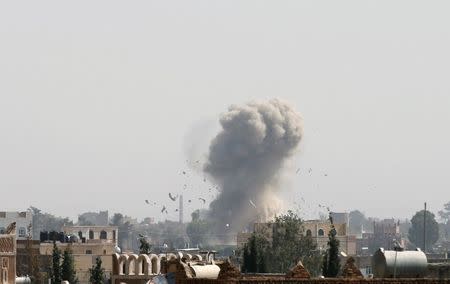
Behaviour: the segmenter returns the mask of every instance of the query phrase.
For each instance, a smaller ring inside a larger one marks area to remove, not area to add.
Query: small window
[[[92,254],[92,250],[86,250],[86,254]]]
[[[107,239],[107,232],[103,230],[100,232],[100,239]]]
[[[324,230],[323,229],[319,229],[318,232],[318,236],[324,236]]]
[[[6,231],[5,227],[0,227],[0,234],[5,234],[6,232]]]
[[[81,230],[80,232],[79,230],[78,235],[80,239],[83,238],[83,234]]]
[[[310,229],[309,228],[306,232],[306,236],[307,236],[311,237],[312,235],[312,233]]]
[[[94,232],[90,230],[89,233],[89,239],[94,239]]]
[[[103,250],[103,254],[106,255],[106,250]]]
[[[19,237],[26,237],[26,229],[24,227],[20,227],[18,233]]]

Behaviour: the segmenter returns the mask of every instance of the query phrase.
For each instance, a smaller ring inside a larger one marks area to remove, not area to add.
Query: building
[[[8,225],[14,222],[16,223],[16,236],[17,240],[23,240],[27,239],[28,234],[32,232],[29,232],[29,230],[32,230],[32,215],[30,211],[16,212],[10,212],[0,211],[0,234],[4,234]]]
[[[62,228],[64,235],[71,241],[67,242],[56,241],[56,246],[62,251],[69,249],[72,251],[76,270],[76,275],[80,283],[89,283],[89,270],[95,263],[98,256],[102,261],[102,266],[105,270],[105,274],[109,278],[112,272],[112,257],[117,251],[117,242],[118,228],[115,226],[65,226]],[[41,255],[50,256],[53,251],[53,242],[50,240],[48,241],[41,242],[39,250]]]
[[[16,279],[16,231],[13,223],[11,227],[9,227],[9,223],[7,227],[12,229],[9,231],[5,231],[8,229],[5,229],[4,233],[0,235],[0,284],[14,284]]]

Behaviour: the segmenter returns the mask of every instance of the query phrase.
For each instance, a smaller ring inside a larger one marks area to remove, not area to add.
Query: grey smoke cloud
[[[227,112],[221,115],[220,120],[221,130],[210,144],[208,159],[203,169],[221,187],[218,197],[211,203],[209,215],[219,231],[229,229],[235,231],[240,230],[253,221],[263,221],[272,217],[279,209],[279,199],[275,196],[279,190],[279,175],[283,167],[284,162],[293,155],[301,140],[303,131],[303,121],[301,115],[289,104],[279,99],[273,99],[265,101],[256,101],[243,105],[231,105]],[[230,228],[226,228],[225,224],[230,224]]]

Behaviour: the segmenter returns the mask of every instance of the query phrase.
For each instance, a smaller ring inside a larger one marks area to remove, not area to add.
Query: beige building
[[[64,226],[63,230],[66,235],[70,235],[78,237],[75,242],[66,243],[56,242],[58,248],[63,251],[69,248],[72,250],[76,271],[76,275],[80,284],[89,283],[89,279],[90,275],[89,270],[95,263],[97,257],[100,257],[102,261],[102,266],[108,279],[111,275],[112,271],[112,255],[116,254],[117,240],[117,227],[113,226]],[[51,255],[53,251],[53,242],[44,242],[40,244],[40,255]]]
[[[17,231],[13,230],[9,233],[5,232],[6,233],[0,235],[0,284],[14,284],[16,279],[16,232]]]

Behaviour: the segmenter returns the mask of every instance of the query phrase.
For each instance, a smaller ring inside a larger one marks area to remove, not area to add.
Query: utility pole
[[[427,204],[425,201],[424,205],[424,209],[423,224],[423,248],[425,254],[426,252],[426,216],[427,208]]]
[[[179,200],[179,209],[178,207],[179,213],[179,223],[183,223],[184,216],[182,215],[184,214],[183,209],[183,195],[180,195]]]

